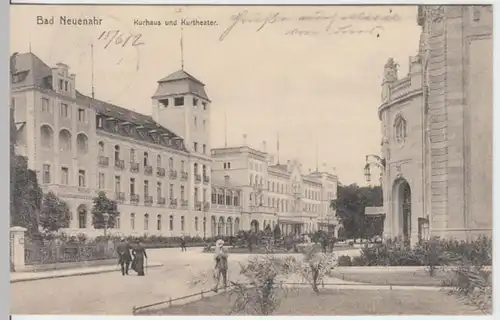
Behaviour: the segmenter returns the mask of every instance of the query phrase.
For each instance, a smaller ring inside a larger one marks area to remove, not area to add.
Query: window
[[[11,106],[14,110],[16,105],[16,100],[13,96],[13,98],[11,98]]]
[[[203,151],[203,154],[206,154],[206,146],[204,143],[202,147]]]
[[[121,177],[119,176],[115,176],[115,192],[121,192]]]
[[[405,119],[400,115],[396,118],[394,126],[395,128],[395,137],[397,142],[401,144],[405,142],[407,135],[407,124]]]
[[[195,217],[195,222],[194,220],[195,224],[195,231],[198,231],[199,228],[198,223],[198,217]]]
[[[206,102],[202,102],[203,108],[203,110],[207,110],[207,103]]]
[[[98,189],[105,189],[105,174],[101,172],[99,173],[98,182]]]
[[[198,143],[196,142],[193,143],[193,148],[194,152],[199,152],[197,151],[198,147]]]
[[[130,225],[132,230],[135,230],[135,213],[131,213],[130,216]]]
[[[174,161],[172,157],[170,157],[169,160],[169,169],[173,170],[174,168]]]
[[[203,120],[203,130],[206,130],[206,120]]]
[[[231,169],[231,164],[229,163],[227,163],[227,169]]]
[[[51,183],[50,165],[48,164],[44,164],[43,167],[43,183]]]
[[[196,106],[198,105],[198,99],[197,98],[193,98],[193,106],[197,107]]]
[[[157,214],[157,230],[160,231],[162,230],[162,221],[160,213],[158,216]]]
[[[79,228],[82,229],[86,228],[87,220],[87,212],[85,208],[83,207],[79,207],[78,212],[78,214]]]
[[[174,98],[174,106],[183,106],[184,104],[184,97],[178,97]]]
[[[79,187],[84,187],[86,186],[85,175],[85,170],[79,170]]]
[[[204,204],[205,203],[207,198],[207,189],[203,189],[203,196],[202,200]]]
[[[195,202],[195,205],[198,200],[199,196],[198,197],[199,191],[199,190],[196,186],[194,189],[194,204]]]
[[[131,195],[135,195],[135,178],[130,178],[130,193]]]
[[[115,217],[115,223],[114,228],[116,229],[120,229],[120,222],[121,224],[120,218],[120,214],[118,213]]]
[[[181,198],[182,202],[184,200],[185,192],[185,187],[183,186],[181,186],[180,190],[181,194]]]
[[[79,108],[78,111],[78,122],[86,122],[86,118],[85,109],[81,108]]]
[[[197,117],[194,117],[194,127],[197,128]]]
[[[61,167],[61,184],[64,185],[68,185],[69,183],[69,169],[66,167]]]
[[[175,185],[171,184],[169,186],[169,199],[172,199],[170,200],[174,199],[174,186]]]
[[[98,156],[100,157],[105,155],[105,146],[103,141],[100,141],[98,144]]]
[[[42,98],[42,112],[50,112],[49,103],[49,99],[45,98]]]
[[[134,149],[130,149],[130,161],[131,163],[135,163],[135,151]]]
[[[65,81],[64,84],[64,90],[67,91],[68,91],[68,81]]]
[[[102,117],[97,117],[97,124],[98,128],[103,128],[103,121]]]
[[[115,161],[119,161],[120,159],[120,147],[117,145],[115,145],[115,146],[114,150],[115,149],[114,153]]]
[[[185,227],[185,220],[184,216],[181,216],[181,231],[184,231]]]
[[[61,79],[59,79],[59,88],[62,92],[63,88],[63,80]]]
[[[144,182],[144,195],[146,199],[149,195],[149,183],[146,179]]]
[[[60,116],[63,118],[68,118],[69,116],[69,112],[68,105],[64,103],[61,103],[60,108]]]
[[[206,165],[202,165],[202,173],[205,178],[207,175],[207,169]]]
[[[198,173],[198,164],[196,163],[194,163],[193,168],[194,174],[197,175]]]
[[[157,167],[160,168],[162,167],[162,160],[161,155],[157,155]]]
[[[161,198],[162,198],[162,184],[161,182],[157,182],[157,200]]]
[[[172,215],[170,215],[169,218],[169,230],[172,231],[173,231],[174,227],[174,219]]]
[[[146,213],[144,216],[144,229],[146,232],[149,228],[149,214]]]
[[[149,153],[145,152],[144,151],[143,162],[144,167],[149,166],[148,155],[148,154]]]

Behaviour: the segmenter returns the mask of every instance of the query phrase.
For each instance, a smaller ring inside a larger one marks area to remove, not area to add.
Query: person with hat
[[[224,289],[228,288],[227,287],[227,281],[228,259],[228,254],[227,250],[224,246],[224,240],[220,239],[216,241],[215,254],[215,270],[214,274],[216,282],[213,292],[217,292],[221,276],[222,276]]]
[[[130,244],[126,241],[124,237],[121,237],[119,245],[117,247],[117,251],[119,259],[118,263],[120,264],[121,268],[122,275],[128,275],[130,264],[132,260],[131,253],[131,248]]]

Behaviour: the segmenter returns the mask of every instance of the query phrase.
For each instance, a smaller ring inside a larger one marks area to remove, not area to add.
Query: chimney
[[[262,152],[267,153],[267,144],[265,140],[263,141],[262,142]]]

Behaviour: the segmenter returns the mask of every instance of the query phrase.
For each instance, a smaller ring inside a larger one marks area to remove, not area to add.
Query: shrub
[[[346,255],[343,255],[338,258],[337,266],[352,266],[351,257]]]
[[[436,238],[431,239],[431,240],[423,242],[416,246],[413,250],[420,261],[422,265],[424,265],[432,278],[433,277],[438,267],[448,265],[456,260],[456,256],[453,252],[446,251],[446,243]]]
[[[352,258],[352,266],[367,266],[365,258],[361,256],[356,256]]]
[[[325,276],[330,275],[337,262],[334,254],[330,253],[323,253],[320,245],[312,244],[313,245],[304,246],[302,250],[304,258],[302,262],[299,262],[297,266],[299,272],[306,281],[311,284],[312,288],[314,292],[319,293],[318,284],[324,280]]]

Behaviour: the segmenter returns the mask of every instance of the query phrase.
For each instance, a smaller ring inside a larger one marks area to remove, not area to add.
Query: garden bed
[[[405,290],[366,290],[344,289],[340,290],[326,289],[321,290],[319,296],[308,289],[298,289],[289,291],[287,298],[283,300],[281,304],[273,315],[326,315],[410,315],[482,315],[483,313],[473,307],[461,304],[456,298],[439,291]],[[217,315],[221,316],[229,315],[233,299],[227,292],[212,297],[186,304],[148,311],[141,311],[136,315],[162,315],[166,316],[173,315]]]
[[[254,247],[251,253],[247,247],[231,247],[229,246],[225,248],[227,248],[229,253],[238,254],[263,254],[268,253],[265,247],[257,247],[259,248]],[[271,252],[274,254],[287,254],[300,253],[300,251],[295,252],[295,250],[293,249],[286,251],[285,249],[281,248],[276,248]],[[333,248],[333,252],[338,251],[343,251],[349,249],[348,247],[344,246],[340,247],[335,247]],[[215,247],[211,247],[210,251],[203,251],[206,253],[214,253],[215,251]]]

